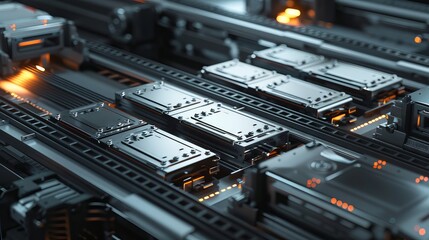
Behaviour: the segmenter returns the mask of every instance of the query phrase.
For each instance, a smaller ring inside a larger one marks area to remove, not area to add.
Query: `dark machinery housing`
[[[427,228],[426,210],[428,190],[427,186],[416,185],[414,181],[406,180],[416,178],[417,174],[392,166],[384,160],[372,159],[364,156],[354,157],[319,144],[311,143],[266,161],[247,175],[243,195],[234,199],[230,209],[233,213],[248,217],[252,209],[258,212],[251,221],[264,221],[264,212],[275,216],[286,221],[298,222],[319,236],[334,236],[338,239],[379,239],[387,237],[419,238],[419,228]],[[392,218],[396,224],[400,223],[401,228],[392,227]],[[401,191],[405,195],[397,196],[396,191]]]

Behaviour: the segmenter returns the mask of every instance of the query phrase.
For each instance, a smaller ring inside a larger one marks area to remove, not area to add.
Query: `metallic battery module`
[[[276,73],[268,70],[247,64],[241,62],[237,60],[233,60],[225,62],[206,67],[203,67],[202,73],[204,76],[214,80],[221,80],[237,85],[244,87],[251,83],[272,77],[276,75]]]
[[[172,182],[184,187],[186,191],[196,187],[197,184],[201,184],[211,176],[219,171],[218,166],[218,158],[214,153],[159,129],[152,125],[144,126],[101,139],[100,141],[114,149],[146,165],[168,182]]]
[[[224,81],[246,88],[254,94],[258,95],[270,100],[275,100],[296,110],[300,110],[316,117],[322,117],[327,112],[341,108],[353,100],[350,95],[303,81],[294,77],[279,74],[248,64],[233,60],[203,68],[202,74],[206,77],[224,83]],[[258,75],[250,75],[245,73],[255,73]],[[243,76],[247,76],[246,80]]]
[[[333,60],[328,62],[324,63],[304,69],[303,71],[308,74],[308,79],[310,80],[335,89],[343,89],[355,97],[356,99],[367,103],[373,101],[380,93],[399,88],[403,79],[395,75],[348,63],[340,62]]]
[[[71,129],[77,129],[82,133],[115,150],[137,161],[150,169],[167,181],[172,182],[180,186],[189,191],[198,187],[202,187],[210,181],[211,176],[219,171],[218,164],[218,157],[212,152],[166,132],[144,122],[126,113],[111,107],[103,103],[95,104],[72,110],[64,113],[59,116],[59,123]]]
[[[63,113],[59,116],[61,124],[65,124],[78,129],[85,134],[93,138],[97,139],[124,131],[146,124],[143,121],[116,109],[110,107],[103,103],[99,103],[68,111]]]
[[[343,62],[335,60],[325,59],[321,56],[290,48],[283,45],[254,53],[251,58],[253,64],[283,73],[298,76],[317,84],[330,88],[345,92],[351,95],[357,100],[369,104],[375,100],[388,96],[381,96],[387,92],[397,90],[401,87],[402,79],[396,75],[353,64]]]
[[[45,53],[52,52],[61,49],[64,45],[63,27],[66,23],[65,19],[53,17],[45,12],[31,9],[21,4],[11,3],[8,3],[0,5],[0,29],[3,28],[0,40],[3,40],[2,46],[0,46],[0,52],[3,51],[14,61],[27,59],[35,57]]]
[[[172,116],[180,121],[179,131],[185,134],[193,132],[191,137],[208,145],[215,144],[217,148],[225,151],[241,161],[247,160],[252,162],[259,160],[259,156],[270,154],[278,148],[286,144],[288,139],[288,131],[279,126],[249,114],[216,104],[213,104]]]
[[[323,62],[325,58],[322,56],[313,54],[295,49],[287,47],[286,45],[279,45],[279,46],[255,52],[251,55],[251,59],[252,63],[258,66],[263,67],[269,69],[273,69],[286,74],[299,75],[299,71],[304,68],[318,64]]]
[[[163,124],[172,131],[179,132],[187,137],[196,141],[202,142],[205,146],[213,148],[223,154],[222,157],[242,162],[243,161],[253,162],[269,155],[284,147],[288,141],[288,131],[280,126],[267,121],[258,117],[224,106],[223,105],[204,98],[198,95],[170,85],[158,83],[153,83],[133,88],[117,94],[117,98],[118,106],[137,113],[148,118],[157,123]],[[168,94],[170,96],[167,102],[163,96]]]

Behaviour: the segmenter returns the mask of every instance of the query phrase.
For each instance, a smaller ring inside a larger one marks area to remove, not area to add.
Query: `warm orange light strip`
[[[44,41],[41,39],[35,39],[33,40],[32,40],[21,42],[17,45],[20,47],[23,47],[35,45],[40,44]]]
[[[349,204],[346,202],[344,202],[335,198],[331,198],[331,204],[335,205],[341,208],[350,212],[353,212],[355,208],[354,207],[353,205]]]
[[[240,188],[241,188],[241,185],[237,184],[232,184],[232,185],[215,192],[198,199],[199,202],[202,202],[209,199],[214,197],[224,192],[232,189],[237,187]]]
[[[362,124],[350,130],[352,132],[356,131],[362,128],[372,124],[378,121],[385,119],[387,119],[387,114],[384,114],[376,118]]]

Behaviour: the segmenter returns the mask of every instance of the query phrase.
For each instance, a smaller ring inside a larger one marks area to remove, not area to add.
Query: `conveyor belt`
[[[204,232],[206,236],[210,236],[214,239],[227,239],[232,237],[234,239],[266,239],[270,237],[233,219],[225,216],[206,206],[200,203],[185,193],[171,186],[142,169],[134,166],[128,162],[111,154],[98,146],[87,141],[62,128],[57,125],[26,110],[2,97],[0,97],[0,118],[19,128],[35,133],[38,139],[55,148],[66,153],[76,154],[76,161],[82,159],[81,164],[88,166],[110,179],[117,179],[128,184],[123,186],[125,188],[137,189],[136,194],[142,195],[142,197],[188,221],[200,231]]]
[[[109,46],[89,41],[88,46],[91,52],[90,57],[93,62],[102,66],[125,72],[136,77],[153,79],[154,80],[161,80],[182,86],[189,90],[195,91],[217,100],[225,102],[232,105],[246,107],[246,110],[267,118],[294,129],[298,130],[357,152],[366,152],[375,156],[375,157],[395,162],[404,167],[416,166],[415,171],[423,171],[427,172],[429,169],[429,158],[405,150],[394,146],[390,145],[344,130],[335,127],[327,123],[286,108],[221,85],[212,82],[158,63],[124,51],[113,48]]]

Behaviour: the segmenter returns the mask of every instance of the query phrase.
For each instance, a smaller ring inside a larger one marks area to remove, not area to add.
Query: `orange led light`
[[[424,228],[420,228],[418,232],[420,236],[424,236],[426,234],[426,230]]]
[[[276,21],[283,24],[286,24],[290,22],[290,18],[287,16],[285,12],[280,13],[276,18]]]
[[[420,115],[418,115],[417,118],[417,127],[420,127],[421,119]]]
[[[32,40],[21,42],[17,45],[20,47],[25,47],[35,45],[41,44],[44,41],[41,39],[36,39]]]
[[[284,11],[286,15],[286,16],[291,19],[292,18],[296,18],[300,16],[301,15],[301,11],[297,9],[292,8],[288,8]]]
[[[415,179],[416,184],[418,184],[422,182],[428,182],[429,180],[429,178],[426,176],[422,176],[422,175],[418,177]]]
[[[309,9],[311,10],[308,10],[307,14],[310,18],[314,18],[315,16],[315,11],[313,9]]]
[[[373,168],[376,169],[382,169],[385,165],[386,167],[387,162],[383,160],[378,160],[373,163]]]
[[[331,198],[331,204],[336,205],[336,206],[341,208],[350,212],[353,212],[354,210],[354,206],[346,202],[339,200],[338,200],[335,198]]]
[[[311,178],[313,179],[308,179],[306,182],[306,186],[309,188],[315,188],[317,185],[321,183],[321,180],[317,178]]]
[[[232,189],[235,188],[241,188],[241,184],[233,184],[231,185],[226,187],[221,189],[221,190],[215,192],[207,195],[198,199],[199,202],[202,202],[211,198],[213,198],[218,195],[222,193]]]
[[[386,114],[384,114],[376,118],[362,124],[350,130],[352,132],[356,131],[360,129],[368,126],[374,123],[384,119],[387,119],[388,115]]]
[[[37,70],[38,69],[40,71],[44,72],[45,70],[45,68],[41,66],[37,65],[35,66]]]
[[[416,36],[414,39],[414,41],[417,45],[418,44],[422,43],[422,38],[420,36]]]

